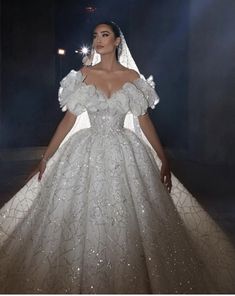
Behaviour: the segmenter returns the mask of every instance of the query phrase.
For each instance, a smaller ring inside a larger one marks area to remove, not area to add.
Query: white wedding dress
[[[146,81],[140,78],[126,83],[109,98],[93,85],[87,85],[81,72],[72,70],[62,81],[62,91],[60,95],[60,105],[77,115],[87,111],[90,121],[90,127],[79,130],[62,144],[48,162],[47,167],[40,183],[37,174],[3,206],[0,212],[0,293],[190,293],[235,293],[235,263],[233,246],[223,232],[205,212],[173,174],[172,195],[160,180],[159,166],[149,146],[132,131],[124,127],[126,112],[131,112],[137,116],[146,113],[147,107],[153,107],[160,101],[157,93]]]

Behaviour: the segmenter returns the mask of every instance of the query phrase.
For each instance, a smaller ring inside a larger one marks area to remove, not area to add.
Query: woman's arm
[[[155,128],[147,112],[146,114],[138,116],[139,123],[141,128],[145,135],[148,140],[153,147],[161,161],[163,162],[167,162],[167,158]]]
[[[146,114],[138,116],[139,123],[142,130],[144,134],[156,152],[162,163],[161,172],[161,180],[163,184],[164,182],[169,192],[171,192],[171,186],[172,188],[171,180],[171,176],[170,169],[167,157],[161,144],[159,137],[153,124],[147,112]]]
[[[76,115],[75,115],[68,110],[67,110],[63,118],[57,127],[55,132],[49,143],[47,148],[42,158],[47,160],[52,157],[67,134],[70,131],[74,124],[76,120]]]

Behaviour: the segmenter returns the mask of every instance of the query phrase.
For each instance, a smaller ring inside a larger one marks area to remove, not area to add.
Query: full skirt
[[[131,131],[124,128],[122,132],[98,136],[93,134],[90,128],[79,131],[69,138],[56,152],[48,162],[47,167],[40,182],[37,174],[26,183],[0,210],[0,293],[162,293],[235,293],[235,269],[234,248],[224,233],[204,211],[192,196],[173,174],[172,195],[160,180],[159,166],[149,147]]]

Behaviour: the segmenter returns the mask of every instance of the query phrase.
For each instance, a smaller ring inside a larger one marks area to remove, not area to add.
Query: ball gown
[[[206,213],[180,181],[172,174],[173,188],[170,194],[160,179],[159,163],[149,146],[131,130],[124,126],[126,113],[130,112],[136,116],[145,114],[149,107],[154,108],[159,101],[159,96],[149,83],[141,78],[126,83],[109,97],[93,85],[86,84],[82,72],[73,70],[61,81],[60,104],[63,111],[68,110],[77,116],[87,111],[91,127],[81,129],[73,134],[61,145],[50,159],[40,182],[36,173],[0,210],[0,293],[68,293],[72,294],[107,293],[115,294],[128,293],[235,293],[235,265],[233,244],[211,217]]]

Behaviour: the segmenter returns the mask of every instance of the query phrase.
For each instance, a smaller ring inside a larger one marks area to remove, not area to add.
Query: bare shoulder
[[[94,66],[89,65],[91,66],[84,66],[79,69],[83,75],[87,75],[89,73],[96,72],[96,70],[99,70],[99,66],[98,68],[97,65],[92,65]]]
[[[89,70],[88,68],[90,68],[88,66],[84,66],[79,69],[79,70],[83,75],[87,75]]]
[[[125,76],[126,80],[128,81],[132,81],[140,77],[140,74],[136,71],[132,69],[125,67],[122,65],[120,69],[119,67],[119,71],[122,70],[119,73],[119,76],[121,72],[123,76]],[[101,70],[98,63],[97,65],[91,66],[84,66],[79,69],[83,75],[88,75],[88,72],[91,77],[92,71],[95,74],[99,73],[99,75]]]
[[[140,77],[140,74],[136,71],[132,69],[126,68],[125,67],[126,76],[129,81],[135,80],[136,79]]]

